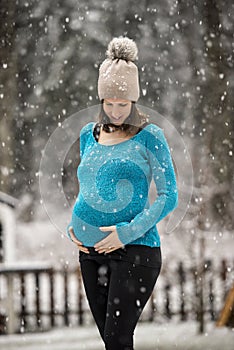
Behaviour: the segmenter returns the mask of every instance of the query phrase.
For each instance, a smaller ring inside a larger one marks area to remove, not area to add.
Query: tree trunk
[[[11,176],[14,171],[14,135],[13,124],[16,101],[16,65],[17,59],[14,48],[15,30],[15,1],[6,1],[2,0],[0,3],[0,16],[1,20],[0,35],[0,83],[0,96],[1,104],[0,127],[1,153],[0,176],[1,191],[10,193]]]

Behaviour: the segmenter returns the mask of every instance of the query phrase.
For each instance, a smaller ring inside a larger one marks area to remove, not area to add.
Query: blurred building
[[[16,223],[16,215],[15,211],[17,204],[18,200],[15,198],[3,192],[0,192],[0,263],[10,263],[15,261],[15,245]]]

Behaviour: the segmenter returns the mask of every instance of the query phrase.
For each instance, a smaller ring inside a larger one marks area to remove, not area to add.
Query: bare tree
[[[15,1],[7,1],[1,0],[0,5],[0,16],[1,20],[0,33],[0,97],[1,103],[0,126],[1,155],[0,172],[0,178],[1,190],[5,192],[11,192],[11,187],[10,176],[14,171],[14,116],[16,109],[16,90],[17,56],[14,49],[15,29]]]

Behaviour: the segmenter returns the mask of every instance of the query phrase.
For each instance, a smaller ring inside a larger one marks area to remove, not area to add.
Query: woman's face
[[[110,122],[117,125],[121,125],[127,118],[130,114],[132,105],[132,102],[128,100],[120,99],[115,99],[107,98],[109,99],[104,99],[103,106],[104,111],[109,118],[110,118]]]

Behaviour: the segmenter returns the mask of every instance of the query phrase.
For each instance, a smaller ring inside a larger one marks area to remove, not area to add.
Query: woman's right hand
[[[69,231],[72,241],[78,246],[79,250],[80,250],[85,253],[89,254],[89,252],[88,248],[84,247],[82,243],[83,242],[81,242],[76,238],[74,233],[73,228],[71,225],[69,228]]]

